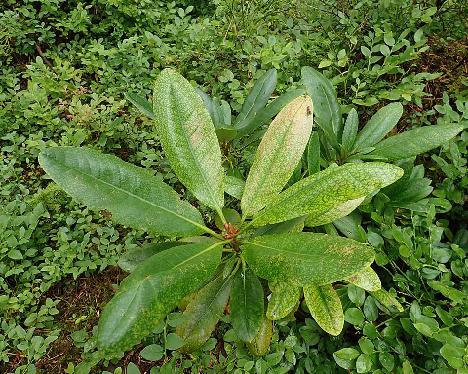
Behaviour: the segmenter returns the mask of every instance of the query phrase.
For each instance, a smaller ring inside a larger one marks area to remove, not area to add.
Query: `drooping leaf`
[[[162,243],[153,243],[145,245],[129,250],[122,255],[121,256],[118,261],[118,266],[123,270],[127,272],[131,272],[146,259],[158,253],[170,248],[184,244],[185,243],[179,242],[164,242]]]
[[[380,280],[378,276],[371,267],[369,267],[359,272],[354,274],[345,280],[367,291],[377,291],[381,289],[381,284]]]
[[[153,105],[155,116],[155,125],[165,154],[178,178],[201,202],[214,209],[218,210],[222,208],[224,196],[223,181],[223,171],[221,165],[221,153],[212,120],[201,99],[189,82],[174,70],[165,68],[160,74],[155,82],[153,98]]]
[[[307,91],[314,103],[314,107],[315,121],[323,131],[332,145],[335,147],[337,146],[337,136],[341,130],[341,114],[335,91],[330,81],[324,76],[321,73],[310,67],[303,67],[301,70],[302,77]]]
[[[348,114],[343,130],[342,139],[342,146],[345,152],[350,152],[353,148],[356,138],[358,131],[359,121],[358,114],[356,109],[352,108]]]
[[[235,276],[232,288],[230,301],[231,315],[231,322],[237,336],[242,340],[246,342],[251,342],[257,334],[260,328],[264,314],[264,295],[263,288],[258,278],[249,268],[244,271],[239,271]]]
[[[184,345],[181,349],[185,352],[193,351],[199,348],[208,340],[218,321],[222,316],[228,301],[232,282],[232,277],[224,279],[221,274],[196,293],[194,297],[187,306],[182,316],[182,323],[177,326],[177,334],[184,339]]]
[[[261,323],[260,328],[256,336],[251,342],[247,344],[249,349],[250,353],[255,356],[262,356],[266,354],[269,350],[273,333],[273,326],[272,321],[264,317],[263,316]]]
[[[101,351],[113,354],[126,351],[152,332],[162,318],[175,308],[180,300],[193,291],[202,283],[206,281],[211,277],[219,263],[222,250],[223,242],[214,244],[200,243],[175,247],[159,253],[151,257],[138,266],[133,273],[122,282],[118,292],[106,306],[103,311],[98,326],[98,346]]]
[[[133,104],[140,112],[146,116],[151,119],[155,119],[153,110],[152,103],[150,102],[145,98],[137,94],[128,92],[124,94],[127,100]]]
[[[255,83],[251,91],[245,100],[240,112],[233,124],[235,128],[239,130],[249,126],[251,122],[259,111],[264,108],[275,88],[277,83],[277,73],[276,69],[270,69],[259,78]]]
[[[240,178],[233,176],[227,175],[226,177],[225,175],[224,188],[226,193],[233,197],[234,197],[239,200],[241,199],[244,191],[245,185],[245,181]]]
[[[412,157],[423,153],[440,146],[455,136],[463,130],[463,126],[451,125],[436,125],[434,126],[427,126],[403,132],[403,133],[387,138],[376,145],[374,150],[366,155],[365,158],[382,158],[390,160],[397,160]]]
[[[289,91],[275,99],[264,108],[261,109],[249,123],[250,124],[238,130],[236,137],[240,138],[249,134],[250,134],[262,126],[266,124],[282,110],[284,106],[299,96],[304,94],[305,91],[302,89],[298,89]]]
[[[318,132],[312,132],[312,134],[310,137],[307,148],[307,162],[308,174],[311,175],[316,173],[320,171],[320,140]]]
[[[398,166],[382,163],[374,162],[370,163],[351,163],[336,167],[331,167],[306,178],[298,182],[280,194],[263,210],[253,217],[252,225],[257,226],[280,222],[304,215],[309,215],[308,220],[317,219],[331,211],[340,211],[348,215],[349,209],[339,209],[339,207],[351,200],[361,199],[373,192],[392,183],[402,176],[403,172]],[[332,219],[341,218],[334,214],[329,214]],[[321,224],[328,223],[322,221]]]
[[[312,316],[322,329],[328,333],[335,336],[341,333],[344,323],[344,317],[341,303],[338,295],[331,284],[321,285],[322,286],[312,285],[306,285],[303,289],[306,303]]]
[[[241,202],[242,211],[245,216],[250,216],[257,212],[270,202],[281,190],[288,181],[301,158],[308,141],[312,128],[312,102],[308,96],[301,96],[294,100],[285,107],[271,123],[258,148],[247,179]]]
[[[386,134],[394,128],[400,119],[403,113],[403,106],[397,102],[396,103],[392,103],[385,106],[376,112],[366,124],[357,136],[354,148],[359,151],[373,146],[385,137]]]
[[[125,162],[112,155],[101,154],[93,149],[69,147],[57,147],[44,150],[39,156],[39,163],[52,179],[71,196],[78,201],[87,205],[91,208],[98,210],[104,209],[110,212],[114,221],[121,224],[169,236],[185,236],[201,234],[205,229],[200,213],[192,206],[186,202],[180,200],[178,194],[169,186],[155,177],[148,171]]]
[[[254,272],[259,276],[270,281],[290,281],[299,285],[316,284],[321,285],[344,279],[366,268],[372,263],[374,256],[373,250],[370,246],[345,238],[323,234],[302,232],[296,233],[269,235],[257,237],[242,246],[244,257]]]
[[[270,320],[276,320],[284,318],[294,311],[298,304],[301,294],[301,288],[294,283],[282,281],[269,281],[269,287],[272,292],[268,305],[266,315]]]

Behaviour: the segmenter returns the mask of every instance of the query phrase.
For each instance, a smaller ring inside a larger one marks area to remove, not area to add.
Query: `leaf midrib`
[[[103,184],[114,188],[117,190],[134,198],[150,205],[156,208],[158,208],[179,218],[197,227],[198,227],[204,231],[206,231],[206,227],[181,215],[162,206],[156,204],[139,196],[132,193],[104,180],[97,177],[91,174],[85,172],[72,166],[67,165],[63,160],[59,160],[55,159],[55,161],[62,165],[64,167],[72,170],[79,174],[80,173],[97,181]]]

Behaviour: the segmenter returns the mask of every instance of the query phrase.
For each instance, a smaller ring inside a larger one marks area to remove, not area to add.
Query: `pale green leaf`
[[[291,281],[298,285],[317,284],[326,284],[346,278],[366,268],[372,263],[374,256],[373,250],[370,246],[345,238],[323,234],[302,232],[296,233],[269,235],[257,237],[242,246],[244,257],[255,273],[262,278],[272,281]]]
[[[126,99],[134,105],[140,112],[146,116],[151,119],[155,119],[154,115],[152,105],[146,98],[142,97],[137,94],[133,93],[125,93],[124,96],[125,94]]]
[[[210,244],[206,243],[200,243],[175,247],[152,256],[136,268],[134,272],[122,282],[118,292],[105,307],[100,318],[98,328],[98,346],[100,350],[112,354],[126,351],[150,334],[162,319],[187,295],[194,291],[198,286],[209,279],[216,269],[220,261],[223,243]]]
[[[321,285],[322,286],[312,285],[307,285],[303,287],[305,301],[312,316],[322,329],[328,333],[335,336],[341,333],[344,323],[344,317],[341,302],[336,292],[331,284]]]
[[[131,249],[121,255],[118,261],[118,266],[122,269],[127,272],[131,272],[146,259],[160,252],[170,248],[184,244],[180,242],[165,242],[161,243],[154,243]]]
[[[353,211],[364,201],[365,197],[360,197],[362,198],[352,199],[347,201],[340,205],[336,206],[319,216],[309,215],[306,219],[305,226],[309,227],[313,227],[323,225],[344,217],[348,215]]]
[[[244,191],[245,185],[245,181],[240,178],[234,176],[226,175],[225,178],[224,185],[225,193],[229,194],[230,196],[234,197],[239,200],[241,199]]]
[[[336,167],[331,167],[306,178],[298,182],[280,194],[263,210],[253,217],[252,225],[257,226],[280,222],[304,215],[309,215],[308,219],[311,221],[317,219],[331,211],[330,217],[335,219],[339,218],[333,211],[349,213],[349,206],[345,211],[338,208],[344,204],[349,204],[350,200],[362,199],[371,193],[394,182],[403,175],[403,170],[396,166],[383,163],[351,163]],[[321,224],[328,223],[322,220]]]
[[[189,82],[174,70],[165,68],[160,74],[155,82],[153,98],[153,106],[156,119],[155,123],[162,147],[174,171],[181,182],[202,202],[208,206],[217,210],[221,209],[224,203],[223,172],[221,165],[221,153],[212,120],[201,99]]]
[[[382,158],[390,160],[396,160],[403,159],[419,155],[432,149],[440,146],[452,138],[464,129],[462,126],[450,125],[437,125],[433,126],[427,126],[403,132],[403,133],[387,138],[376,145],[374,150],[365,156],[365,158]]]
[[[273,333],[273,325],[272,321],[264,317],[263,316],[258,333],[250,343],[248,343],[248,347],[251,354],[255,356],[261,356],[265,355],[268,351],[270,346]]]
[[[272,292],[268,305],[266,315],[270,320],[276,320],[284,318],[294,311],[298,304],[301,294],[301,288],[298,286],[290,282],[280,281],[269,281],[269,287]]]
[[[264,315],[264,293],[262,285],[256,275],[249,269],[245,271],[239,271],[235,276],[232,288],[230,301],[231,315],[231,322],[237,337],[246,342],[251,342],[255,337],[259,331]]]
[[[376,291],[372,291],[371,294],[382,306],[386,308],[388,313],[397,312],[403,312],[404,310],[403,306],[400,303],[396,298],[387,291],[381,288],[381,289]]]
[[[403,106],[399,102],[395,103],[392,103],[385,106],[376,112],[366,124],[357,136],[354,148],[359,151],[369,147],[373,146],[385,137],[386,134],[394,128],[400,119],[403,113]]]
[[[234,122],[234,127],[237,129],[243,129],[249,126],[254,119],[258,112],[262,110],[268,102],[271,95],[275,89],[277,82],[277,73],[276,69],[270,69],[259,78],[255,83],[251,91],[245,101],[238,116],[237,117]]]
[[[232,281],[231,277],[224,279],[221,274],[197,292],[187,306],[182,317],[182,323],[178,325],[176,331],[178,335],[184,339],[184,345],[181,349],[185,352],[193,351],[199,348],[208,340],[218,321],[224,313],[224,310],[227,304],[231,288]]]
[[[168,236],[183,236],[196,235],[206,231],[200,213],[188,203],[180,200],[178,194],[170,187],[155,177],[148,171],[125,162],[114,156],[102,154],[92,149],[68,147],[57,147],[44,150],[39,156],[39,163],[52,179],[71,196],[78,201],[87,205],[93,209],[99,210],[104,209],[110,212],[114,221],[121,224]]]
[[[312,116],[312,100],[306,96],[301,96],[289,103],[277,116],[270,125],[258,148],[247,179],[241,202],[242,211],[245,216],[250,216],[257,212],[270,202],[281,190],[288,181],[301,158],[306,146],[313,126]]]
[[[381,284],[380,280],[378,276],[371,267],[369,267],[345,279],[347,281],[367,291],[376,291],[381,289]]]

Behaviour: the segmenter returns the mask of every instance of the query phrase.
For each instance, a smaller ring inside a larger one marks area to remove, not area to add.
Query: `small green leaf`
[[[349,113],[346,120],[343,130],[342,139],[342,146],[346,153],[350,152],[353,148],[356,138],[358,130],[359,122],[358,114],[356,109],[352,108]]]
[[[224,310],[227,304],[231,288],[232,281],[231,277],[224,279],[221,274],[199,291],[198,291],[187,306],[182,316],[183,322],[177,326],[177,334],[184,339],[183,351],[186,352],[194,351],[200,347],[208,340],[218,321],[224,313]]]
[[[361,310],[357,308],[348,308],[345,312],[344,316],[344,320],[349,323],[356,326],[362,326],[364,322],[365,319],[363,314]]]
[[[91,149],[70,147],[58,147],[46,149],[39,154],[39,162],[42,167],[56,183],[75,199],[96,210],[104,209],[110,212],[114,221],[131,227],[147,230],[151,232],[169,236],[183,236],[196,235],[205,231],[200,213],[192,206],[186,202],[181,201],[177,193],[169,186],[153,176],[149,171],[125,162],[112,155],[106,155]]]
[[[248,127],[259,111],[264,108],[275,88],[277,83],[277,73],[276,69],[270,69],[259,78],[255,83],[251,91],[245,101],[238,116],[237,117],[234,122],[234,127],[237,129],[241,129]]]
[[[127,366],[126,370],[126,374],[141,374],[140,370],[136,364],[132,362],[130,362]]]
[[[371,340],[366,337],[361,337],[358,342],[360,348],[363,353],[366,354],[370,355],[371,354],[374,352],[374,346]]]
[[[464,362],[465,348],[456,347],[448,344],[445,344],[440,350],[441,355],[447,360],[450,366],[456,369],[462,369],[464,366]]]
[[[370,371],[372,367],[372,362],[370,356],[363,354],[361,354],[356,361],[356,369],[357,373],[366,373]]]
[[[247,269],[246,271],[239,271],[235,276],[230,299],[231,315],[231,323],[238,337],[245,342],[251,342],[257,334],[261,326],[264,315],[264,293],[263,288],[259,280],[251,270]]]
[[[304,286],[304,297],[310,312],[312,316],[323,330],[334,336],[339,335],[342,330],[344,323],[344,319],[342,307],[339,297],[331,284],[319,286],[313,285],[308,285]]]
[[[379,360],[382,365],[387,371],[392,372],[394,368],[394,356],[391,354],[387,352],[380,352],[379,355]]]
[[[126,99],[134,105],[140,112],[146,116],[151,119],[152,119],[156,118],[154,116],[152,104],[145,98],[138,95],[139,94],[131,93],[126,93],[124,94],[126,98]]]
[[[165,69],[159,75],[154,85],[153,104],[155,116],[155,125],[163,150],[179,180],[202,202],[213,209],[220,210],[224,204],[223,171],[221,164],[221,153],[212,120],[202,100],[190,83],[173,69]]]
[[[360,307],[364,304],[365,298],[365,290],[352,284],[351,284],[347,286],[347,290],[348,298],[349,298],[351,302]]]
[[[309,95],[312,99],[314,103],[315,120],[321,129],[322,129],[331,143],[335,148],[337,145],[337,135],[341,130],[341,114],[335,91],[330,81],[324,76],[321,73],[310,67],[303,67],[301,70],[302,79]]]
[[[159,361],[164,355],[164,350],[162,346],[157,344],[152,344],[145,347],[145,348],[140,351],[140,356],[144,359],[150,361]]]
[[[276,320],[284,318],[294,311],[298,304],[301,294],[301,288],[293,283],[278,281],[269,282],[269,287],[272,292],[268,305],[266,315],[270,320]]]
[[[100,318],[98,328],[98,347],[104,352],[115,354],[128,350],[153,331],[161,319],[165,317],[187,295],[192,292],[202,283],[208,280],[212,276],[220,261],[223,243],[201,243],[199,244],[190,244],[171,248],[152,256],[135,269],[133,273],[122,282],[118,292],[105,307]]]
[[[403,170],[396,166],[383,163],[374,162],[370,163],[351,163],[336,167],[331,167],[306,178],[298,182],[278,195],[269,205],[255,216],[252,223],[255,227],[280,222],[308,214],[308,222],[319,222],[322,224],[328,223],[319,218],[328,213],[330,218],[337,219],[338,212],[347,213],[350,204],[355,205],[356,199],[362,199],[371,193],[392,183],[403,175]],[[348,209],[341,209],[348,205]]]
[[[121,256],[118,261],[118,266],[123,270],[127,272],[131,272],[146,259],[158,253],[170,248],[180,245],[185,244],[181,242],[165,242],[163,243],[155,243],[149,244],[129,250],[122,255]]]
[[[376,291],[381,289],[381,283],[379,278],[377,274],[373,271],[371,267],[357,273],[345,280],[367,291]]]
[[[165,345],[166,350],[176,350],[180,348],[184,345],[184,340],[176,334],[175,333],[171,333],[166,336],[166,340]]]
[[[306,146],[313,126],[312,115],[313,106],[310,98],[306,96],[301,96],[289,103],[277,116],[270,125],[258,148],[247,179],[241,202],[242,211],[244,216],[251,216],[268,204],[281,190],[288,181],[301,158]]]
[[[316,132],[312,132],[307,147],[307,160],[308,174],[311,175],[316,173],[320,171],[320,143],[319,134]]]
[[[458,134],[463,128],[462,126],[450,125],[435,125],[433,126],[427,126],[407,131],[397,135],[388,138],[375,145],[375,149],[363,157],[367,158],[382,158],[394,161],[419,155],[432,149],[440,146]]]
[[[367,320],[372,322],[378,319],[378,309],[373,298],[369,296],[370,297],[367,297],[364,303],[364,307],[363,308],[365,316]]]
[[[333,354],[340,358],[346,360],[352,360],[356,359],[359,356],[360,352],[353,348],[343,348]]]
[[[373,259],[373,251],[370,246],[345,238],[323,234],[302,232],[298,233],[280,234],[260,236],[255,238],[242,246],[244,257],[255,273],[262,278],[269,280],[292,281],[298,285],[317,284],[326,284],[343,279],[369,266]]]
[[[385,137],[386,134],[394,128],[400,119],[403,113],[403,107],[401,103],[395,102],[397,103],[392,103],[385,106],[376,112],[367,123],[357,136],[354,148],[359,151],[373,146]]]
[[[349,200],[344,203],[334,207],[328,211],[319,216],[314,216],[310,215],[306,218],[305,225],[308,227],[313,227],[322,225],[327,224],[336,220],[344,217],[348,215],[356,209],[365,199],[365,196],[360,198],[354,199]]]

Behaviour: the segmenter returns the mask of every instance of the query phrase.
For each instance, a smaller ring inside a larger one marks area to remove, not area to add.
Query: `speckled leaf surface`
[[[312,316],[322,329],[328,333],[335,336],[341,332],[344,324],[344,317],[341,302],[338,295],[331,284],[321,285],[323,286],[311,285],[304,286],[303,290],[306,303]]]
[[[386,309],[385,311],[389,314],[398,312],[402,312],[405,310],[404,309],[400,302],[391,294],[387,291],[382,288],[381,289],[376,291],[372,291],[371,294],[378,302],[382,306]]]
[[[210,244],[206,243],[200,243],[175,247],[152,256],[135,269],[134,273],[125,279],[120,286],[119,291],[106,306],[99,321],[98,330],[98,347],[105,352],[112,353],[124,352],[138,343],[156,327],[160,320],[176,307],[180,300],[193,291],[213,274],[220,260],[223,243]]]
[[[178,194],[169,186],[155,177],[148,171],[125,162],[112,155],[107,155],[91,149],[70,147],[57,147],[44,150],[39,156],[40,165],[55,182],[76,200],[96,210],[105,209],[111,213],[113,221],[127,226],[169,236],[183,236],[196,235],[203,232],[204,223],[199,212],[192,206],[186,202],[180,200]]]
[[[309,139],[313,124],[313,105],[309,96],[300,96],[284,107],[270,125],[261,142],[255,155],[254,160],[247,179],[241,202],[242,211],[245,216],[251,216],[268,204],[281,190],[288,181],[301,158]]]
[[[280,194],[263,210],[254,217],[252,224],[258,226],[280,222],[304,215],[309,215],[309,222],[329,213],[332,218],[336,216],[333,212],[352,200],[360,199],[379,189],[392,183],[403,175],[403,170],[397,166],[376,162],[369,163],[350,163],[342,166],[329,168],[306,178],[298,182]]]
[[[386,134],[394,128],[400,119],[403,113],[403,108],[402,104],[397,102],[386,105],[375,113],[366,124],[357,136],[354,148],[357,150],[361,150],[372,146],[384,138]]]
[[[178,178],[201,202],[214,209],[219,209],[224,205],[223,172],[221,165],[221,153],[212,120],[202,100],[190,83],[173,69],[165,69],[160,74],[155,82],[153,98],[153,104],[156,128],[165,154]]]
[[[234,197],[239,200],[241,199],[244,191],[245,186],[245,182],[243,179],[233,176],[225,176],[225,184],[224,188],[226,193],[233,197]]]
[[[270,320],[276,320],[284,318],[294,311],[298,304],[301,294],[301,288],[293,283],[282,281],[269,281],[269,287],[272,292],[268,305],[266,315]]]
[[[272,321],[264,317],[263,316],[259,330],[257,334],[253,340],[249,343],[247,345],[251,354],[255,356],[261,356],[265,355],[268,351],[270,347],[271,341],[273,334],[273,325]]]
[[[346,216],[356,209],[360,204],[364,201],[365,197],[349,200],[340,205],[336,206],[320,215],[309,215],[304,223],[308,227],[312,227],[322,225],[329,223]]]
[[[374,150],[365,156],[365,158],[384,158],[390,160],[398,160],[415,156],[428,151],[441,145],[449,140],[463,130],[463,126],[449,125],[437,125],[435,126],[427,126],[407,131],[397,135],[389,137],[376,145]]]
[[[184,339],[184,345],[181,351],[188,352],[198,349],[201,346],[208,340],[218,321],[222,317],[229,298],[232,282],[232,276],[224,279],[221,274],[196,293],[187,306],[182,316],[182,323],[178,325],[176,331],[179,336]]]
[[[260,112],[266,105],[277,84],[277,73],[276,69],[270,69],[261,76],[255,83],[251,91],[245,100],[239,114],[234,121],[234,127],[237,129],[242,131],[244,128],[249,127],[250,123],[254,120],[258,112]]]
[[[326,284],[346,278],[368,267],[373,262],[374,252],[370,246],[345,238],[323,234],[302,232],[296,233],[269,235],[257,237],[242,246],[244,257],[254,272],[260,277],[272,281],[290,281],[298,285],[317,284]]]
[[[368,291],[377,291],[381,289],[381,283],[379,277],[371,267],[369,267],[345,279],[349,282],[355,285]]]
[[[315,120],[321,129],[322,129],[333,146],[337,146],[337,134],[339,134],[341,130],[341,114],[335,91],[330,81],[318,71],[308,66],[301,68],[301,73],[306,90],[311,97],[314,103],[314,108]]]
[[[245,342],[251,342],[255,337],[259,331],[264,313],[264,291],[259,279],[251,270],[247,269],[244,271],[240,271],[235,275],[232,288],[230,301],[231,315],[231,322],[237,337]]]

